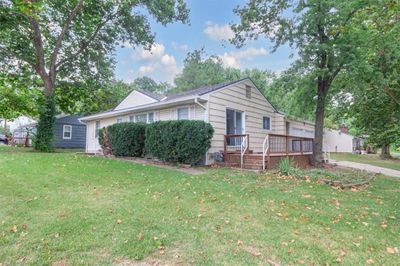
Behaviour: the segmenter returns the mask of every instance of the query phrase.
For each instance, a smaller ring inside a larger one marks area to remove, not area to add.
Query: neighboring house
[[[17,128],[24,125],[33,123],[37,122],[35,120],[27,116],[23,115],[11,120],[6,120],[2,118],[0,118],[0,127],[4,127],[5,124],[7,128],[10,132],[12,132]]]
[[[55,136],[54,141],[54,146],[57,148],[86,148],[86,125],[80,122],[79,119],[82,116],[74,115],[61,115],[56,117],[55,127],[54,132]],[[32,124],[23,125],[14,130],[13,133],[14,142],[17,144],[25,144],[26,135],[29,133],[30,136],[36,134],[36,127],[37,123],[30,123]]]
[[[352,136],[348,131],[348,127],[344,125],[341,125],[338,130],[328,129],[324,129],[323,144],[323,151],[343,153],[361,152],[363,150],[364,140],[363,138]]]
[[[313,125],[308,122],[286,119],[283,113],[279,112],[265,97],[248,77],[237,81],[216,85],[204,87],[172,95],[166,97],[138,90],[132,92],[114,109],[110,111],[91,115],[79,119],[87,125],[87,139],[86,152],[91,153],[97,153],[101,151],[98,139],[99,129],[117,123],[130,121],[151,123],[155,121],[172,120],[200,120],[210,123],[213,127],[215,132],[212,140],[211,147],[205,156],[204,164],[210,164],[219,158],[218,154],[223,152],[226,161],[231,159],[237,163],[238,152],[243,165],[243,154],[251,154],[257,156],[257,161],[262,160],[267,161],[264,154],[266,150],[268,155],[285,156],[289,153],[300,155],[311,153],[312,139],[314,132]],[[298,137],[284,140],[288,133]],[[228,158],[228,153],[233,153],[232,158]]]

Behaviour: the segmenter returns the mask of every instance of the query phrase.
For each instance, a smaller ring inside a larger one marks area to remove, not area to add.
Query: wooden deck
[[[312,154],[313,139],[309,138],[274,134],[270,134],[266,136],[263,146],[263,152],[255,154],[249,145],[249,140],[250,136],[248,135],[225,135],[224,148],[224,163],[226,166],[247,168],[248,169],[271,169],[277,167],[281,159],[287,157],[291,158],[298,167],[305,167],[309,166],[309,162]]]

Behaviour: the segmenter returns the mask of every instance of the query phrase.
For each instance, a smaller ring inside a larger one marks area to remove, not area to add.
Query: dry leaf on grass
[[[396,252],[396,248],[388,247],[386,249],[387,253],[391,254],[395,254]]]
[[[137,237],[138,241],[141,241],[142,239],[142,232],[139,232],[139,233]]]
[[[375,261],[373,259],[369,259],[365,262],[370,265],[375,263]]]
[[[14,225],[11,229],[10,231],[16,233],[18,230],[17,225]]]
[[[119,224],[123,223],[122,222],[122,220],[121,219],[117,219],[116,223]]]

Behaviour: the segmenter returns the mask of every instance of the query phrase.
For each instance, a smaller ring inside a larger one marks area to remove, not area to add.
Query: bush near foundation
[[[161,160],[169,162],[177,163],[194,164],[198,162],[203,158],[210,147],[214,131],[211,125],[203,121],[187,120],[180,120],[176,121],[159,121],[147,126],[146,131],[146,135],[145,146],[146,152]]]

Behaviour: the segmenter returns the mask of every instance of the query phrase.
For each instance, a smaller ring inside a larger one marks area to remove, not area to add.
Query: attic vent
[[[251,86],[247,85],[246,86],[246,96],[247,98],[251,98]]]

